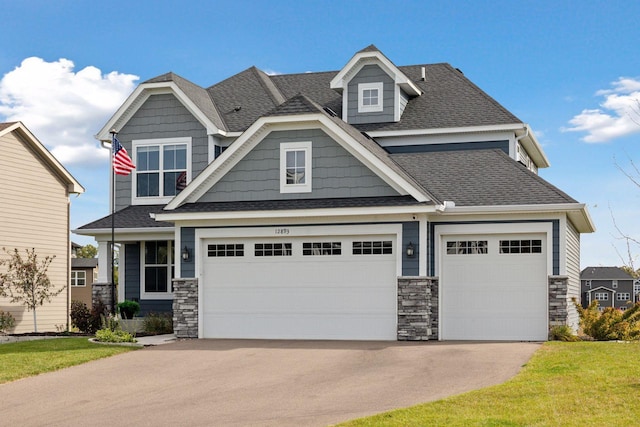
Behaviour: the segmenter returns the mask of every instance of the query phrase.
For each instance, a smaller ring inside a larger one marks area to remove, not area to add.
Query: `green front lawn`
[[[0,345],[0,384],[11,381],[84,363],[90,361],[137,349],[137,347],[109,346],[90,343],[87,338],[63,338],[29,341],[5,344]]]
[[[348,422],[341,426],[627,426],[640,424],[640,343],[596,342],[563,343],[550,342],[543,345],[515,378],[503,384],[437,401]]]

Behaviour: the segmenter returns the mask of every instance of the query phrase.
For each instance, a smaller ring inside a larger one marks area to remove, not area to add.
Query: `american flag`
[[[115,173],[119,175],[129,175],[136,166],[133,164],[132,160],[125,149],[114,135],[112,144],[113,152],[113,168]]]

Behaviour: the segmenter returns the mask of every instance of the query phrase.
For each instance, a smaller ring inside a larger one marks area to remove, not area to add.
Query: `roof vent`
[[[337,117],[337,113],[330,108],[328,107],[324,107],[323,110],[331,116],[333,117]]]
[[[236,112],[240,111],[242,107],[241,106],[237,106],[233,108],[234,112]]]
[[[421,80],[424,81],[426,80],[426,67],[423,66],[421,69]]]

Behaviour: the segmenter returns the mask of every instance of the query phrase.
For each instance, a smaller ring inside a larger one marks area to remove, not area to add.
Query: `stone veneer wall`
[[[95,283],[95,281],[92,285],[92,305],[95,306],[98,302],[102,302],[106,306],[107,310],[111,311],[112,307],[112,288],[111,283]]]
[[[398,277],[398,314],[397,339],[400,341],[413,340],[438,340],[438,289],[439,283],[438,278],[428,277]]]
[[[198,338],[198,280],[195,278],[177,278],[172,280],[174,297],[173,302],[173,325],[174,333],[177,338]]]
[[[568,276],[549,276],[548,281],[548,290],[549,306],[548,310],[549,316],[549,328],[556,326],[568,325],[569,310],[568,291]]]

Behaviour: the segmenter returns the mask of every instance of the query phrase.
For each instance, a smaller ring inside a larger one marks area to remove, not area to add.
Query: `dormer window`
[[[300,193],[311,192],[311,149],[312,145],[310,141],[305,142],[282,143],[280,146],[280,193]]]
[[[358,85],[358,113],[377,112],[383,111],[383,82],[377,83],[362,83]]]

